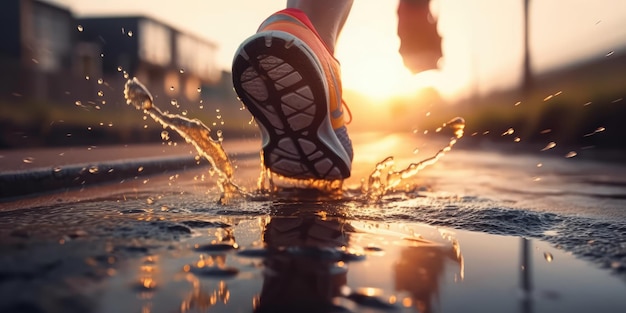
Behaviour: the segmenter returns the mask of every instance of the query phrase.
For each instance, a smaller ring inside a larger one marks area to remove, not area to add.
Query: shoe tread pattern
[[[318,137],[318,130],[327,118],[328,110],[326,91],[319,72],[303,47],[303,43],[295,44],[291,41],[266,34],[252,39],[242,46],[233,64],[233,80],[236,92],[258,123],[263,124],[270,141],[263,147],[265,166],[275,173],[291,178],[306,179],[342,179],[348,177],[350,172],[348,165]]]

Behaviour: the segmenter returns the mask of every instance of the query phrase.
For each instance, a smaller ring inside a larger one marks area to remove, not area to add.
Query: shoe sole
[[[235,91],[260,126],[263,140],[264,165],[273,172],[290,178],[307,179],[311,178],[332,180],[348,178],[350,174],[350,159],[333,130],[328,115],[328,86],[320,62],[310,48],[302,41],[287,32],[273,31],[258,33],[242,43],[235,55],[232,72]]]

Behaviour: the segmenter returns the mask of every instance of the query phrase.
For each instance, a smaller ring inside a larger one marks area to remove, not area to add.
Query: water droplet
[[[79,24],[78,26],[77,24],[77,29],[79,32],[83,32],[84,29],[83,26]]]
[[[82,102],[77,100],[76,102],[75,100],[75,105],[78,106],[82,106]]]
[[[554,258],[552,254],[549,252],[544,252],[544,257],[546,261],[550,263],[551,262],[552,262]]]
[[[179,71],[182,75],[185,71],[182,67]]]
[[[198,94],[199,93],[201,92],[201,88],[199,86],[197,89]]]
[[[513,128],[509,128],[508,130],[501,134],[503,135],[500,136],[512,135],[514,133],[514,129]]]
[[[557,144],[555,142],[551,142],[547,144],[546,147],[545,147],[540,151],[546,151],[551,149],[555,147],[556,147]]]
[[[174,86],[170,86],[169,90],[170,88],[170,91],[173,91],[175,89]]]
[[[144,167],[142,166],[140,166],[137,171],[140,172],[142,172],[144,169]]]
[[[87,80],[90,80],[90,76],[85,76],[86,81]]]
[[[578,155],[577,154],[575,151],[571,151],[569,152],[565,155],[565,158],[572,158]]]
[[[535,166],[539,168],[543,167],[543,164],[542,163],[539,163]]]
[[[102,83],[103,85],[103,81],[104,82],[102,78],[101,78],[97,80],[97,83],[101,85]]]
[[[33,163],[35,159],[36,158],[31,157],[27,157],[23,159],[23,162],[29,164]]]
[[[463,136],[465,125],[465,121],[463,118],[459,117],[455,117],[446,123],[445,125],[453,130],[455,135],[457,139],[461,138]]]
[[[184,116],[187,116],[188,115],[188,111],[186,110],[185,110],[180,113]]]
[[[93,174],[97,174],[99,171],[98,167],[97,166],[93,166],[88,169],[89,173]]]
[[[100,97],[104,96],[104,95],[103,91],[99,90],[97,93],[98,96]]]
[[[122,66],[118,66],[117,69],[118,72],[121,72],[123,70]]]
[[[514,106],[519,106],[521,103],[521,101],[519,101],[515,103]]]
[[[381,298],[382,290],[375,288],[361,288],[354,292],[349,293],[346,297],[349,299],[362,306],[367,307],[386,310],[390,310],[397,309],[397,307]],[[407,298],[403,299],[403,304],[406,308],[412,306],[412,302],[411,298]]]
[[[520,137],[516,137],[514,140],[514,142],[518,143],[521,142],[521,138]]]
[[[133,32],[132,31],[128,31],[127,33],[128,37],[132,37],[133,36]]]
[[[62,171],[62,168],[60,167],[55,167],[54,169],[53,167],[53,172],[56,173],[58,173]]]
[[[100,56],[102,59],[104,57],[104,53],[101,53]]]
[[[364,250],[368,252],[380,252],[385,251],[380,247],[375,246],[369,245],[371,246],[364,247]]]
[[[161,135],[162,140],[168,140],[170,139],[168,131],[163,131],[162,130]]]
[[[178,104],[176,99],[172,99],[170,102],[170,103],[172,106],[176,106]]]
[[[614,51],[611,51],[607,53],[606,56],[607,57],[609,57],[613,55],[614,53]]]

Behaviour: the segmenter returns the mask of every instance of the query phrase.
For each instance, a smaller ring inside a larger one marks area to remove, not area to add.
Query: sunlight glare
[[[467,43],[463,40],[452,40],[448,38],[443,42],[444,56],[440,61],[439,69],[413,74],[404,66],[402,58],[399,52],[400,40],[397,34],[397,21],[396,4],[382,2],[370,2],[366,5],[355,4],[348,20],[339,39],[335,54],[341,64],[343,89],[355,91],[368,97],[376,103],[383,103],[392,98],[404,98],[413,97],[425,88],[435,88],[443,98],[452,99],[467,87],[469,76],[467,68],[458,65],[464,63],[467,53],[450,53],[458,51],[467,51]],[[456,16],[451,15],[440,26],[440,31],[449,34],[449,29],[456,30],[448,23],[456,21]],[[377,16],[377,20],[372,20],[371,16]],[[466,35],[456,38],[467,39]]]
[[[385,100],[395,97],[409,97],[414,95],[424,88],[431,87],[435,87],[438,71],[429,71],[413,75],[400,63],[392,62],[387,61],[385,57],[375,58],[368,56],[359,56],[357,57],[352,57],[355,67],[361,67],[360,69],[349,66],[342,69],[344,88],[356,91],[369,97],[376,102],[381,103]]]

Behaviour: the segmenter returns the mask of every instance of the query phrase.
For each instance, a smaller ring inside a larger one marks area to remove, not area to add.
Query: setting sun
[[[380,101],[394,97],[411,96],[421,89],[427,87],[435,87],[435,82],[437,75],[436,71],[431,71],[414,75],[404,68],[401,61],[398,56],[394,56],[395,50],[388,53],[382,51],[368,51],[367,53],[345,58],[350,60],[342,63],[342,72],[344,88],[358,92],[375,100]]]
[[[342,80],[344,89],[356,91],[378,102],[392,97],[409,95],[424,87],[432,86],[432,82],[425,78],[432,75],[416,76],[403,66],[402,59],[398,52],[399,40],[397,35],[395,6],[384,5],[364,6],[354,5],[353,13],[348,20],[342,33],[337,47],[336,56],[342,64]],[[372,10],[376,11],[378,17],[375,21],[370,19]]]

